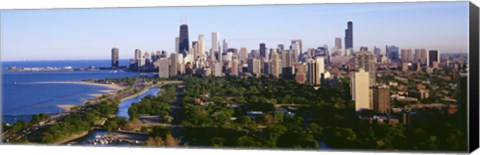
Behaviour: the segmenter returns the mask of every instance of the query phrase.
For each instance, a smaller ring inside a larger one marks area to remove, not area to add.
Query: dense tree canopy
[[[453,118],[442,113],[435,113],[437,121],[433,121],[426,126],[419,126],[408,128],[401,124],[393,126],[387,124],[365,123],[360,120],[354,109],[354,103],[351,99],[349,78],[339,78],[342,85],[341,89],[323,88],[315,89],[311,86],[306,84],[299,84],[294,81],[260,78],[202,78],[188,77],[183,79],[185,86],[185,95],[183,102],[185,119],[182,123],[185,127],[186,139],[196,145],[215,146],[286,148],[322,148],[326,147],[333,148],[405,150],[466,150],[466,136],[460,128],[449,122],[455,122]],[[248,111],[262,111],[261,116],[247,115]],[[202,105],[196,104],[198,100],[207,104]],[[279,107],[287,107],[286,111]],[[287,112],[295,113],[293,116]]]

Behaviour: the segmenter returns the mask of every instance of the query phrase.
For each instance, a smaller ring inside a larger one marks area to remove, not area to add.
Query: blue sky
[[[356,51],[361,46],[367,46],[370,50],[375,45],[384,51],[385,45],[395,45],[401,48],[420,48],[437,49],[443,52],[468,52],[468,2],[424,2],[420,3],[379,3],[343,4],[287,5],[192,7],[123,8],[85,9],[23,10],[2,10],[0,14],[1,59],[5,61],[18,60],[51,60],[110,59],[110,48],[117,47],[120,51],[120,59],[128,59],[133,58],[135,48],[150,52],[159,50],[174,51],[174,38],[179,35],[179,26],[186,22],[189,26],[190,41],[196,41],[199,34],[204,34],[206,41],[206,51],[211,47],[211,32],[216,31],[220,33],[220,40],[226,39],[231,47],[239,48],[243,46],[249,49],[257,49],[259,43],[264,42],[268,48],[283,44],[288,47],[292,39],[302,39],[304,49],[327,45],[332,49],[335,37],[339,37],[343,40],[348,21],[353,21],[354,41],[354,47]]]

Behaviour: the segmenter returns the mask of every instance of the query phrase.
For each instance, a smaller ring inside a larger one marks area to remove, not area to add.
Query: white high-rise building
[[[320,77],[323,72],[324,74],[325,70],[325,58],[323,57],[317,57],[316,60],[319,64],[319,72],[318,76]]]
[[[228,43],[225,38],[223,41],[223,48],[222,52],[225,53],[227,53],[228,45]]]
[[[367,72],[362,68],[360,68],[358,72],[353,73],[351,79],[351,90],[352,98],[355,102],[355,110],[358,111],[364,109],[372,109],[370,93],[370,89],[369,88],[370,84],[369,75],[370,77],[369,72]]]
[[[292,45],[293,55],[294,61],[293,59],[294,65],[297,61],[298,63],[299,57],[302,51],[301,50],[301,40],[292,40]]]
[[[277,78],[279,78],[281,73],[281,68],[282,68],[279,57],[277,52],[272,52],[271,55],[271,71],[273,76]]]
[[[198,36],[198,51],[200,56],[205,56],[205,38],[203,34],[202,34]]]
[[[219,49],[219,32],[212,32],[212,47],[213,51],[218,51]]]

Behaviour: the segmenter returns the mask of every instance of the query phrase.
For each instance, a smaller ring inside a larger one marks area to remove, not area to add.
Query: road
[[[171,103],[169,115],[174,118],[173,119],[170,125],[167,126],[170,130],[173,136],[178,139],[180,143],[179,144],[181,147],[185,143],[183,139],[184,133],[183,135],[183,130],[181,124],[181,123],[185,117],[183,114],[183,110],[182,101],[184,94],[184,89],[183,85],[177,85],[177,94],[173,101]]]

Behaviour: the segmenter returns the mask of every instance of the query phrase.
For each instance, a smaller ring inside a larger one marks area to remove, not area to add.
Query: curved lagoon
[[[129,117],[128,110],[133,103],[140,102],[142,98],[147,97],[145,96],[151,95],[156,96],[160,90],[160,88],[149,88],[148,90],[142,93],[141,94],[131,98],[126,99],[119,104],[119,109],[116,115],[121,117],[125,117],[125,118],[129,119]]]
[[[149,88],[148,90],[134,97],[126,99],[119,104],[119,109],[116,115],[122,117],[129,119],[128,110],[134,102],[135,103],[141,101],[141,99],[147,96],[151,95],[156,96],[160,90],[160,88]],[[107,135],[109,132],[105,130],[94,130],[89,132],[89,134],[84,137],[69,143],[70,144],[77,145],[83,145],[90,146],[94,144],[89,143],[91,142],[100,139],[102,139],[98,137],[103,137]],[[128,146],[131,145],[125,142],[120,143],[116,142],[115,143],[103,144],[96,144],[95,145],[104,146]]]

